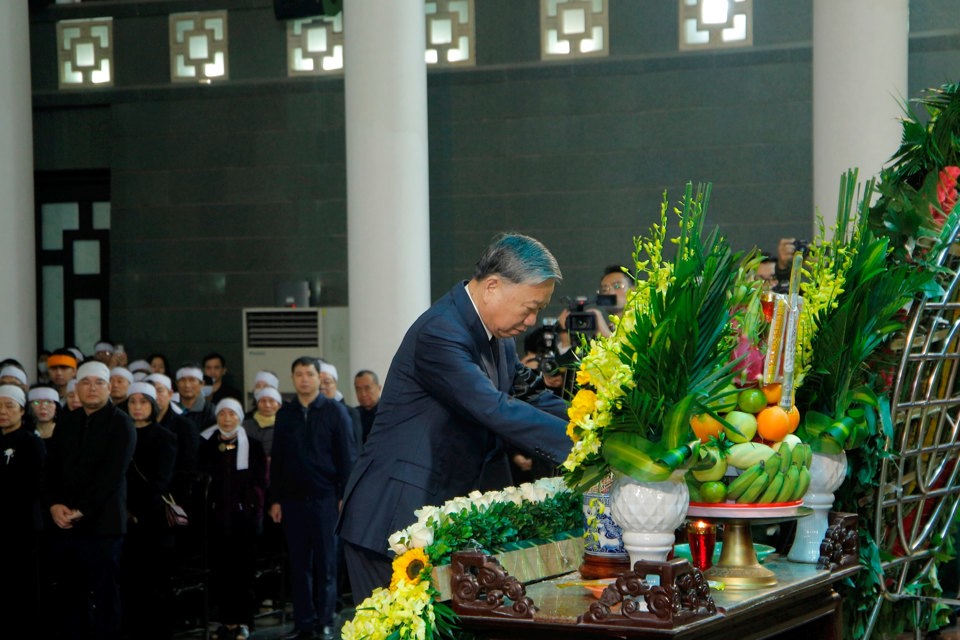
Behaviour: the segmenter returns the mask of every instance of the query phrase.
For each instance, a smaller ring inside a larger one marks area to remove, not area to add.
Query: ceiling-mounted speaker
[[[274,7],[275,15],[278,20],[285,20],[324,15],[332,16],[338,14],[342,11],[343,0],[274,0]]]

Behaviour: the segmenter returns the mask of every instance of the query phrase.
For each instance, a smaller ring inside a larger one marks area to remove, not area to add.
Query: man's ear
[[[485,278],[481,285],[481,290],[485,295],[495,293],[502,285],[502,281],[500,277],[496,275],[490,275]]]

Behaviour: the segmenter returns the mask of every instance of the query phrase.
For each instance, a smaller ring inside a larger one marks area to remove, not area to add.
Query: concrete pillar
[[[813,0],[813,155],[814,205],[829,227],[835,224],[840,175],[850,168],[859,168],[861,182],[877,174],[900,145],[901,129],[898,118],[902,113],[902,102],[907,97],[909,10],[909,0]]]
[[[0,351],[0,358],[15,357],[26,367],[31,381],[35,380],[37,338],[33,174],[32,110],[31,89],[28,2],[0,2],[0,88],[0,230]]]
[[[344,2],[344,48],[345,86],[350,342],[350,376],[341,382],[342,387],[352,386],[352,376],[358,369],[372,369],[383,379],[404,333],[420,313],[430,305],[430,278],[429,195],[425,42],[425,12],[422,0]]]

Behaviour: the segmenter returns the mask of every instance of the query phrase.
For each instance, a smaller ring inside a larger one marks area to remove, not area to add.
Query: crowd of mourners
[[[312,494],[291,496],[271,484],[271,475],[283,474],[273,485],[320,487],[335,505],[366,434],[369,432],[380,391],[376,374],[362,370],[355,378],[359,407],[348,407],[337,389],[337,368],[316,357],[302,357],[292,364],[295,393],[285,404],[277,372],[257,371],[253,388],[242,392],[225,384],[226,362],[220,353],[172,369],[162,354],[128,362],[127,354],[107,342],[97,343],[91,356],[69,347],[43,354],[37,372],[10,358],[0,363],[0,540],[6,549],[0,574],[0,637],[98,638],[170,638],[177,631],[199,623],[209,613],[220,624],[215,633],[220,640],[248,637],[264,596],[257,591],[255,578],[260,558],[281,556],[291,531],[281,531],[282,517],[297,536],[295,505],[314,499]],[[307,537],[302,546],[308,554],[299,559],[307,594],[298,593],[298,577],[293,577],[297,627],[330,636],[334,602],[349,589],[343,577],[337,578],[336,549],[327,538],[319,543]],[[174,578],[194,572],[209,590],[211,607],[206,612],[174,597]],[[306,445],[297,440],[302,416],[302,427],[323,435]],[[275,440],[277,415],[287,413],[291,427]]]

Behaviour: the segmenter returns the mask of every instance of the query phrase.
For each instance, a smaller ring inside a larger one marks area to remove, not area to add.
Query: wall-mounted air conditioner
[[[292,361],[301,356],[321,357],[337,366],[339,375],[339,389],[344,395],[348,404],[355,404],[349,356],[349,319],[347,307],[325,307],[321,308],[255,308],[243,309],[243,347],[244,389],[248,396],[248,406],[252,406],[252,397],[250,393],[256,373],[261,370],[273,371],[279,379],[281,393],[287,398],[294,393],[290,372]]]

